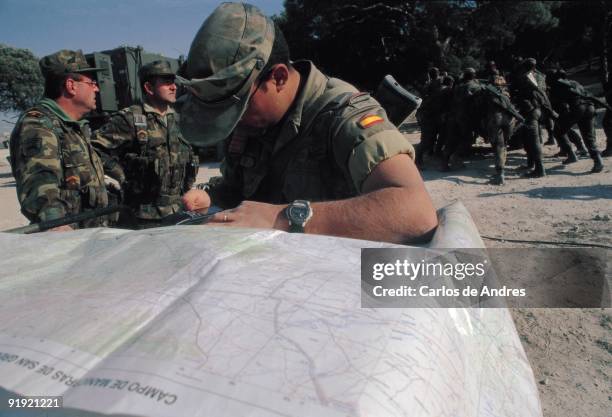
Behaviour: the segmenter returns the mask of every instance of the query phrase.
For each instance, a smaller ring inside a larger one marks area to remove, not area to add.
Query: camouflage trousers
[[[588,151],[593,157],[593,153],[598,152],[596,144],[594,123],[595,113],[595,109],[593,105],[589,103],[584,103],[572,108],[571,111],[561,115],[555,126],[555,135],[559,143],[559,147],[564,151],[568,153],[572,152],[568,134],[574,124],[578,126],[580,133]]]
[[[415,158],[416,165],[422,165],[424,155],[433,150],[436,144],[436,140],[440,132],[440,125],[435,118],[420,118],[419,122],[421,130],[420,142],[415,150],[416,155]]]
[[[540,125],[540,120],[542,113],[540,109],[536,107],[529,111],[521,112],[525,120],[524,125],[524,148],[527,154],[528,163],[526,164],[530,167],[535,165],[542,167],[542,145]]]

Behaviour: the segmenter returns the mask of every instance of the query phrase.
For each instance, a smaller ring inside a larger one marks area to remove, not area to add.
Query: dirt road
[[[546,146],[544,150],[547,177],[538,179],[523,179],[519,167],[525,160],[523,151],[509,152],[507,180],[504,186],[489,185],[489,177],[495,172],[491,153],[478,154],[466,163],[466,169],[448,173],[438,172],[436,160],[430,160],[422,174],[437,208],[460,199],[469,210],[482,236],[521,240],[598,243],[612,246],[612,157],[604,160],[606,168],[600,174],[588,174],[593,164],[591,159],[583,158],[577,163],[563,167],[560,158],[551,157],[559,150],[556,146]],[[525,350],[531,363],[540,392],[543,411],[546,417],[572,417],[576,416],[609,417],[612,404],[612,309],[513,309],[512,313]],[[485,239],[486,247],[556,247],[553,245],[503,242]],[[604,146],[603,130],[597,129],[598,143],[602,150]],[[418,142],[419,133],[410,134],[412,142]]]

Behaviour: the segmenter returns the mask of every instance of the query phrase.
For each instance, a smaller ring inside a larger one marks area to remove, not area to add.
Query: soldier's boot
[[[574,163],[578,161],[578,159],[576,155],[573,150],[570,149],[568,153],[568,157],[562,162],[562,164],[566,165]]]
[[[503,168],[496,168],[496,173],[493,177],[491,181],[492,184],[497,185],[503,185],[505,182],[505,173]]]
[[[547,129],[547,140],[545,143],[545,145],[554,145],[556,144],[553,133],[550,129]]]
[[[455,153],[450,156],[448,163],[448,164],[451,170],[457,170],[465,168],[465,164],[462,158],[458,152]]]
[[[525,176],[528,178],[538,178],[546,176],[542,161],[539,161],[535,163],[535,167],[532,171],[528,172]]]
[[[603,165],[603,161],[601,155],[599,151],[592,151],[590,155],[594,161],[594,165],[591,171],[591,173],[597,173],[602,172],[604,167]]]
[[[535,164],[532,158],[528,156],[526,165],[522,165],[521,164],[520,169],[527,170],[532,170],[535,168]]]

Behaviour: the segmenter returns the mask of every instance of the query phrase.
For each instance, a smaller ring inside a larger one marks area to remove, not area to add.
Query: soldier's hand
[[[191,189],[185,193],[182,197],[182,201],[184,206],[186,210],[190,211],[205,212],[209,208],[211,204],[211,200],[208,194],[204,190],[196,189]]]
[[[207,224],[213,226],[221,226],[255,228],[275,229],[289,231],[289,225],[284,213],[285,205],[276,205],[252,201],[243,201],[239,206],[233,209],[222,211],[214,215]]]

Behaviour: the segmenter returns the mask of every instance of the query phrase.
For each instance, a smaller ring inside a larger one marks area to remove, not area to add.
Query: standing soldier
[[[565,71],[559,70],[553,79],[554,81],[551,87],[551,93],[554,100],[559,108],[560,117],[555,125],[555,135],[559,143],[560,148],[567,153],[568,157],[563,163],[568,164],[578,161],[576,155],[571,147],[567,133],[575,123],[576,123],[590,155],[594,162],[594,165],[591,172],[596,173],[603,171],[603,163],[601,155],[596,146],[595,127],[594,129],[595,108],[594,103],[588,99],[589,96],[583,86],[577,82],[567,79]]]
[[[518,106],[519,110],[525,121],[525,126],[524,130],[525,138],[525,146],[528,158],[528,168],[533,170],[527,173],[527,177],[535,178],[545,176],[545,172],[542,160],[542,147],[540,129],[539,123],[542,116],[542,111],[548,111],[552,116],[552,109],[548,98],[546,94],[546,86],[544,75],[536,70],[536,60],[532,58],[528,58],[523,61],[522,69],[516,77],[513,86],[513,96]]]
[[[18,198],[22,213],[33,223],[52,220],[108,206],[108,197],[104,182],[102,163],[89,142],[90,131],[86,121],[80,119],[87,113],[96,108],[97,83],[92,78],[95,72],[102,69],[90,67],[81,51],[62,50],[39,60],[39,65],[45,80],[44,97],[33,107],[22,114],[13,131],[10,140],[10,150],[12,171],[16,181]],[[75,227],[96,227],[106,225],[106,218],[96,218],[71,226],[62,226],[53,230],[70,230]]]
[[[419,144],[416,148],[416,153],[415,162],[419,168],[424,169],[424,155],[433,151],[435,147],[441,150],[443,145],[445,134],[444,130],[445,122],[444,118],[449,109],[452,98],[452,88],[454,81],[453,77],[445,76],[442,80],[440,88],[435,91],[430,95],[423,98],[423,102],[417,111],[416,116],[421,129],[421,139]]]
[[[195,180],[198,167],[198,160],[191,147],[182,137],[178,124],[178,115],[171,106],[176,100],[175,74],[167,61],[155,61],[142,67],[138,72],[144,97],[144,104],[136,104],[126,108],[113,115],[109,122],[96,132],[93,142],[102,157],[106,173],[120,183],[125,205],[130,206],[134,219],[119,218],[119,226],[134,228],[153,227],[159,225],[163,218],[182,210],[181,196],[190,189]]]
[[[442,87],[442,78],[440,75],[439,69],[436,67],[431,67],[428,71],[428,75],[429,81],[425,87],[425,96],[427,97],[432,95],[438,92]]]
[[[426,151],[432,150],[439,132],[439,126],[437,122],[437,111],[434,107],[434,98],[441,89],[441,79],[438,68],[433,67],[428,70],[427,78],[428,80],[424,87],[423,96],[423,100],[416,112],[416,116],[421,132],[421,136],[419,145],[416,149],[416,155],[415,162],[419,168],[423,169],[423,156]]]
[[[476,72],[474,68],[466,68],[463,73],[461,83],[454,87],[453,94],[452,108],[447,126],[448,131],[445,146],[442,169],[446,170],[450,169],[449,163],[451,157],[458,158],[469,149],[472,144],[476,127],[475,101],[474,100],[476,96],[483,88],[482,84],[476,79]]]

